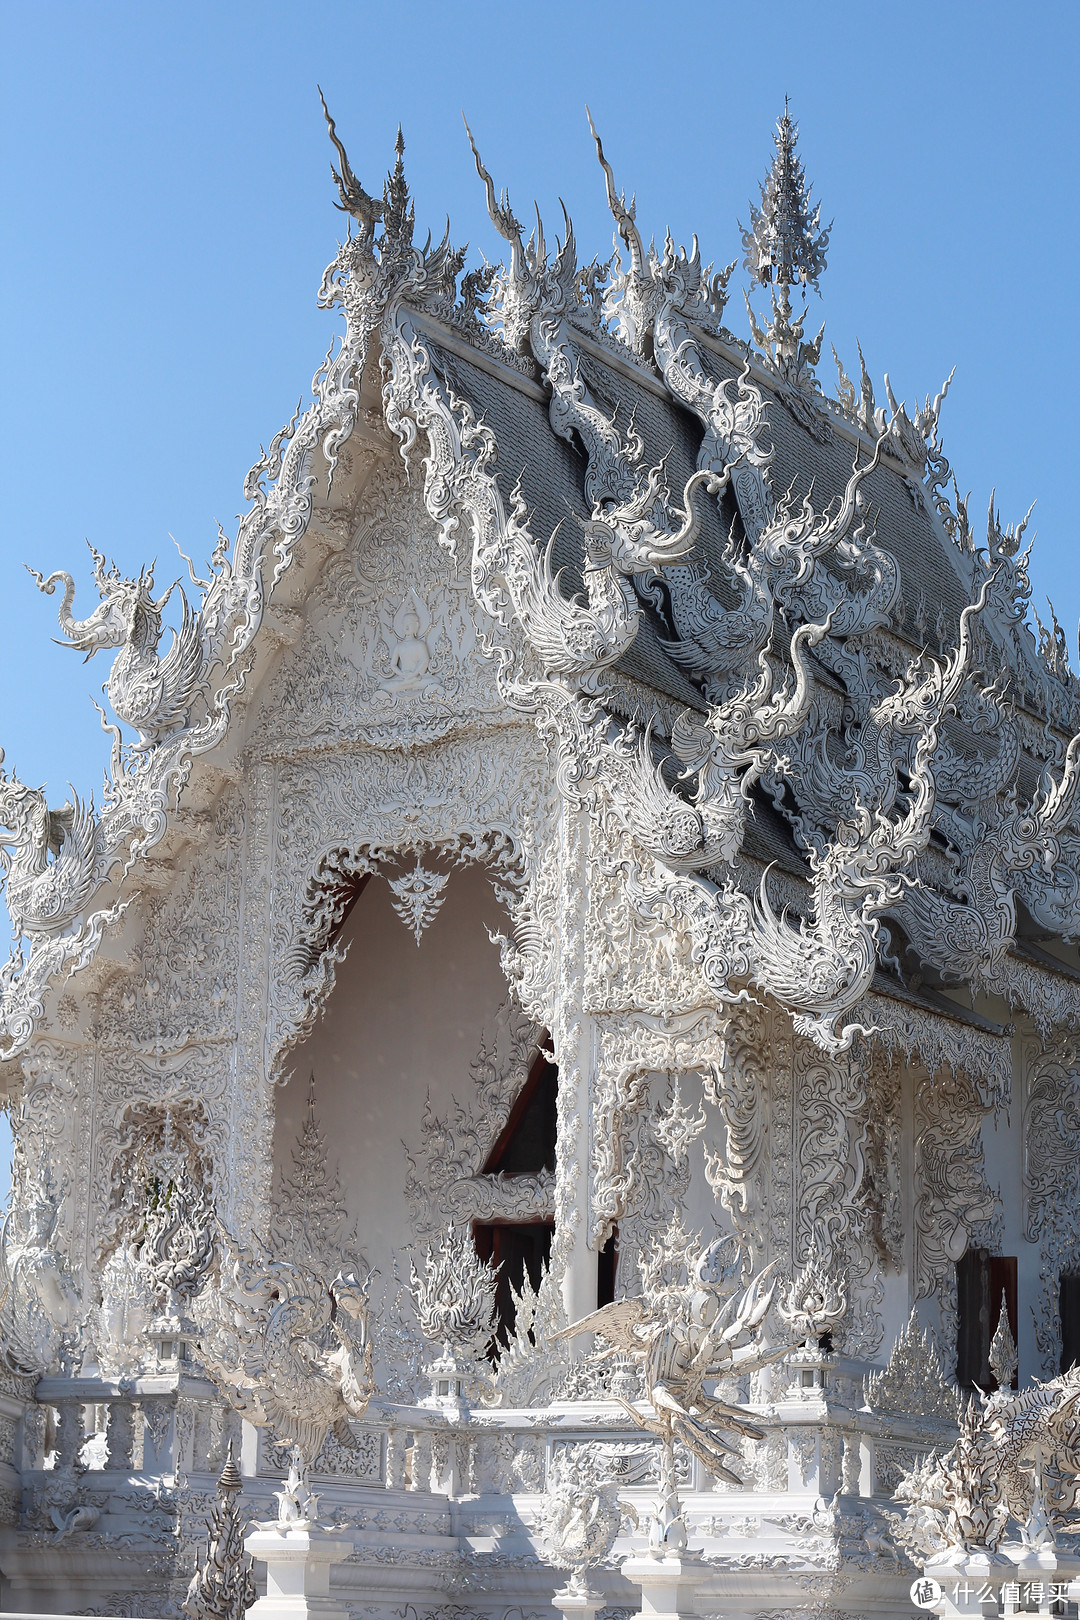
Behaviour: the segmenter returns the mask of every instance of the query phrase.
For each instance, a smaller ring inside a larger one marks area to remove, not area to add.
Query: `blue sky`
[[[1078,253],[1075,127],[1080,7],[1062,3],[740,4],[448,4],[297,6],[293,4],[3,4],[0,302],[0,412],[8,480],[0,510],[0,745],[23,780],[86,792],[99,783],[106,749],[91,702],[108,670],[53,645],[55,602],[39,596],[21,564],[85,574],[84,535],[126,569],[158,556],[160,582],[179,572],[170,533],[200,562],[212,550],[217,520],[233,530],[245,471],[297,403],[330,342],[336,318],[316,309],[315,292],[340,230],[315,82],[321,82],[358,176],[377,191],[401,120],[419,223],[497,254],[460,121],[464,107],[489,167],[523,218],[535,196],[553,232],[566,199],[583,257],[610,251],[610,226],[583,110],[589,102],[621,185],[636,191],[643,232],[699,233],[705,257],[728,263],[770,157],[772,127],[787,93],[801,128],[801,154],[834,235],[817,311],[850,370],[859,337],[876,382],[887,369],[898,398],[934,393],[954,365],[958,372],[942,418],[946,453],[979,512],[996,486],[1003,516],[1017,519],[1037,496],[1036,592],[1052,595],[1071,634],[1080,613],[1073,489]],[[740,290],[727,319],[745,333]]]

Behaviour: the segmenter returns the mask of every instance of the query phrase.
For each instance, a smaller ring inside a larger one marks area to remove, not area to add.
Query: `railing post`
[[[157,1395],[142,1400],[144,1437],[143,1442],[143,1470],[167,1473],[173,1472],[175,1461],[174,1452],[175,1402]]]
[[[387,1433],[385,1482],[388,1489],[405,1489],[407,1484],[407,1462],[405,1442],[406,1434],[404,1430],[396,1428],[390,1428]]]
[[[58,1415],[56,1435],[56,1457],[55,1468],[57,1472],[72,1472],[75,1468],[84,1437],[82,1415],[82,1400],[65,1397],[55,1402]]]
[[[117,1398],[110,1401],[106,1437],[106,1468],[129,1472],[133,1464],[134,1426],[134,1404],[130,1399]]]
[[[413,1440],[410,1489],[430,1492],[433,1461],[432,1434],[428,1429],[414,1431]]]

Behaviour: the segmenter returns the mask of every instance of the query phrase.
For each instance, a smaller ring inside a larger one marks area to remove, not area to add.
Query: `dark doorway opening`
[[[999,1387],[989,1365],[990,1348],[998,1323],[1004,1297],[1010,1330],[1015,1344],[1018,1338],[1017,1257],[993,1256],[985,1248],[974,1248],[967,1251],[956,1266],[958,1318],[956,1379],[962,1389],[978,1388],[988,1393]],[[1015,1372],[1012,1387],[1018,1387]]]
[[[616,1225],[597,1255],[597,1309],[615,1300],[615,1289],[618,1255],[618,1230]]]
[[[523,1223],[476,1223],[473,1228],[475,1247],[480,1258],[501,1267],[496,1288],[496,1330],[492,1348],[493,1358],[499,1347],[505,1347],[513,1335],[516,1324],[514,1293],[520,1294],[526,1276],[533,1290],[538,1290],[543,1273],[549,1263],[555,1223],[549,1221]]]
[[[1061,1276],[1059,1283],[1059,1309],[1061,1328],[1061,1354],[1059,1371],[1063,1373],[1080,1363],[1080,1273],[1068,1273]]]
[[[512,1108],[506,1123],[484,1164],[482,1173],[512,1175],[535,1174],[543,1170],[554,1171],[556,1158],[558,1070],[549,1050],[541,1048],[535,1056],[527,1078]]]

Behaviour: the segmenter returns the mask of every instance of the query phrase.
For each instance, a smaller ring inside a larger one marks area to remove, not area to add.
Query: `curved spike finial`
[[[503,192],[501,198],[497,198],[493,179],[483,163],[470,127],[462,110],[463,122],[473,155],[478,175],[486,187],[488,213],[492,222],[503,238],[520,250],[521,226],[511,211],[507,194]]]
[[[340,173],[331,162],[331,172],[341,200],[336,206],[356,219],[364,232],[370,234],[382,215],[382,204],[366,193],[351,168],[345,148],[336,131],[335,122],[329,111],[320,86],[316,86],[331,140],[338,154],[340,165]],[[399,125],[399,142],[401,134]]]
[[[633,268],[638,271],[644,263],[644,253],[642,241],[636,225],[636,208],[634,198],[627,204],[625,194],[617,191],[612,168],[604,153],[601,139],[592,119],[590,110],[586,104],[586,113],[590,131],[595,142],[598,159],[605,176],[608,203],[609,209],[616,223],[619,233],[631,254]]]

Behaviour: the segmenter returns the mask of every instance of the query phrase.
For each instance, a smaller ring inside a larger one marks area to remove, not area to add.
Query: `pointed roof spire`
[[[773,282],[785,288],[797,282],[817,288],[820,275],[824,270],[831,226],[820,228],[820,203],[811,207],[811,190],[796,152],[798,128],[789,116],[787,97],[774,139],[776,150],[770,170],[761,187],[761,209],[751,204],[751,229],[742,229],[742,239],[746,255],[744,263],[756,283],[763,286]]]
[[[393,170],[389,173],[384,187],[383,206],[386,242],[407,246],[412,244],[415,221],[415,213],[405,175],[404,164],[405,144],[401,126],[399,122],[395,148],[395,162]]]

